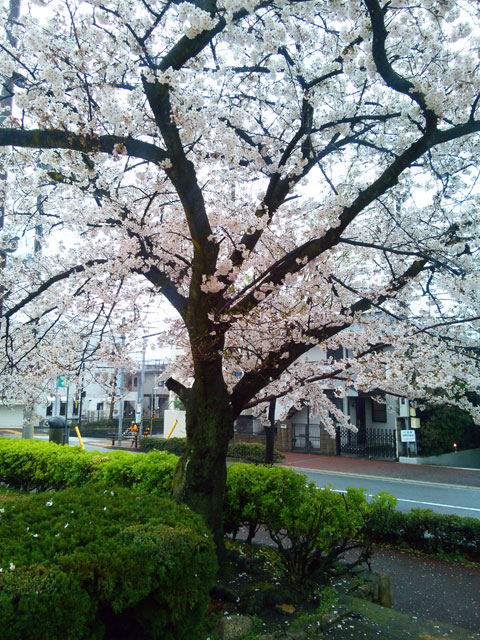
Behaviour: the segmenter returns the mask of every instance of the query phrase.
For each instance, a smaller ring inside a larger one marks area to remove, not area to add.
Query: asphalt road
[[[463,517],[471,517],[480,519],[480,489],[475,487],[464,487],[402,479],[389,479],[327,471],[306,471],[296,470],[305,474],[319,486],[331,485],[335,490],[345,491],[347,487],[365,488],[369,495],[377,494],[381,491],[386,491],[397,498],[397,509],[401,511],[409,511],[413,508],[431,509],[436,512],[446,514],[456,514]]]

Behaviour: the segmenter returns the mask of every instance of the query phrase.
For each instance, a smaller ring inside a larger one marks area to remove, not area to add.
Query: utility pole
[[[137,402],[136,421],[138,425],[139,429],[138,435],[140,440],[142,436],[143,430],[143,406],[144,396],[145,374],[146,341],[144,337],[143,344],[142,359],[142,363],[140,381],[137,398]]]
[[[80,393],[78,409],[79,413],[78,414],[78,425],[79,431],[81,431],[82,421],[83,398],[84,383],[85,369],[85,362],[83,362],[82,365],[82,373],[80,379],[81,383],[80,384]]]
[[[34,401],[32,397],[27,397],[25,401],[22,430],[22,439],[34,439],[34,431],[35,421],[39,422],[34,414]],[[33,254],[34,258],[41,249],[41,241],[43,233],[43,229],[41,223],[35,226]],[[37,202],[40,210],[41,210],[41,205],[40,198],[37,198]]]
[[[122,444],[124,406],[123,396],[124,394],[124,386],[125,368],[123,365],[120,369],[117,379],[117,386],[119,395],[118,406],[118,431],[117,440],[120,448]],[[121,342],[122,348],[125,344],[125,336],[123,332],[121,338]],[[122,318],[122,328],[125,324],[125,318]]]

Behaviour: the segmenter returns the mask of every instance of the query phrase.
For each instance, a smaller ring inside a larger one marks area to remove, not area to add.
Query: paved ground
[[[413,480],[424,482],[433,482],[459,486],[480,487],[480,470],[464,469],[463,468],[428,465],[405,464],[396,462],[371,460],[341,456],[326,456],[296,453],[284,453],[285,457],[283,465],[299,468],[314,470],[323,470],[342,473],[390,478]]]
[[[386,573],[391,577],[393,609],[417,617],[448,623],[480,633],[480,567],[472,567],[425,556],[378,547],[374,551],[372,569]]]

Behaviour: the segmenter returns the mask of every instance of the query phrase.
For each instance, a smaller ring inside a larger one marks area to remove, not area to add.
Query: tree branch
[[[29,130],[9,128],[0,128],[0,146],[10,146],[37,149],[61,149],[77,151],[84,153],[106,153],[112,155],[117,146],[124,147],[128,155],[158,164],[168,159],[166,152],[152,144],[128,137],[111,135],[98,136],[89,134],[77,134],[66,131],[52,129],[40,130]]]
[[[396,184],[400,175],[427,151],[440,144],[480,131],[480,121],[469,121],[445,130],[436,129],[433,133],[425,134],[410,146],[390,164],[374,182],[360,193],[350,206],[344,208],[339,217],[338,225],[330,228],[322,237],[311,240],[298,247],[272,265],[265,273],[263,278],[254,289],[234,306],[229,309],[232,314],[243,314],[256,308],[261,302],[255,298],[255,293],[263,283],[277,287],[283,282],[286,275],[298,273],[308,263],[339,243],[343,232],[357,216],[382,195]],[[222,311],[229,308],[231,301],[223,305]],[[271,295],[266,291],[266,296]]]
[[[378,71],[382,78],[388,86],[394,90],[407,96],[418,104],[424,115],[427,126],[427,131],[432,131],[436,128],[438,120],[434,112],[428,108],[423,94],[415,89],[413,83],[399,75],[393,68],[388,59],[386,52],[385,45],[388,33],[385,26],[383,11],[378,0],[364,0],[366,6],[370,16],[373,34],[372,51],[373,57]]]
[[[104,264],[109,261],[106,259],[96,259],[88,261],[85,265],[77,265],[46,280],[39,288],[32,292],[22,300],[7,311],[3,313],[2,317],[9,318],[26,306],[28,304],[37,298],[55,284],[63,280],[67,279],[74,274],[85,272],[85,269],[100,264]]]

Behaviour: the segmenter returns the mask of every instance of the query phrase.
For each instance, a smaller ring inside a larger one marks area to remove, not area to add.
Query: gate
[[[304,423],[292,423],[292,450],[298,451],[311,452],[320,451],[321,445],[320,425]]]
[[[338,427],[338,451],[339,455],[345,454],[350,455],[356,455],[364,457],[394,459],[397,457],[396,450],[396,434],[395,429],[368,428],[362,433],[356,433],[344,427]]]

